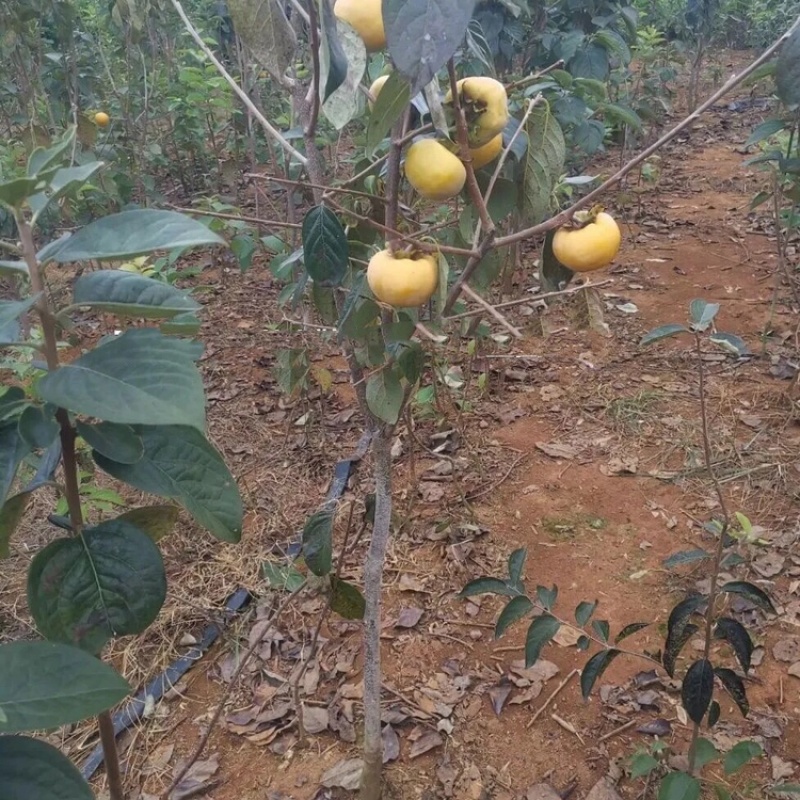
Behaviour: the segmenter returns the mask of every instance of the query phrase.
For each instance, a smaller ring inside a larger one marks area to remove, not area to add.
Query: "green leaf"
[[[771,118],[757,125],[745,143],[745,148],[754,145],[782,131],[786,128],[786,121],[781,118]]]
[[[363,112],[365,101],[361,91],[361,82],[366,70],[367,54],[364,42],[357,32],[347,23],[337,19],[338,41],[345,56],[346,70],[345,78],[337,88],[324,98],[320,96],[322,113],[336,130],[341,130],[352,120]],[[320,81],[320,90],[324,84],[327,91],[327,82]]]
[[[659,789],[658,800],[699,800],[701,793],[701,785],[696,779],[685,773],[681,772],[670,772],[664,778]]]
[[[668,619],[668,630],[662,660],[664,666],[670,677],[674,677],[675,662],[683,647],[698,628],[689,622],[691,617],[707,600],[701,595],[691,595],[676,605],[672,610]]]
[[[334,514],[329,510],[321,510],[308,517],[303,530],[302,545],[302,552],[305,562],[312,573],[318,576],[328,575],[332,569],[333,533]]]
[[[77,420],[76,425],[77,434],[91,447],[102,455],[116,462],[126,464],[133,464],[141,459],[144,449],[141,439],[130,425],[108,422],[90,424]]]
[[[698,725],[702,722],[713,696],[714,680],[714,671],[711,663],[706,659],[699,659],[690,666],[683,680],[681,693],[682,697],[682,704],[690,719]]]
[[[550,641],[560,628],[561,624],[556,618],[549,614],[545,614],[534,619],[528,629],[526,637],[525,648],[525,658],[526,668],[533,666],[538,660],[541,654],[543,647]]]
[[[782,46],[776,65],[776,82],[777,94],[783,104],[792,109],[800,105],[800,29],[797,29]]]
[[[24,300],[16,301],[4,301],[0,302],[0,331],[11,323],[16,321],[33,307],[41,295],[37,294]]]
[[[695,550],[683,551],[673,554],[662,561],[662,565],[667,569],[673,569],[677,567],[705,560],[711,558],[711,554],[702,549],[693,549]]]
[[[41,730],[73,723],[94,715],[113,706],[125,698],[130,691],[130,686],[113,668],[80,649],[52,642],[32,641],[18,641],[0,645],[0,674],[4,675],[0,687],[0,710],[5,718],[0,724],[0,733],[15,733],[27,730]]]
[[[12,261],[0,259],[0,276],[9,277],[17,277],[21,275],[26,276],[28,275],[28,269],[27,264],[23,261]]]
[[[516,589],[508,585],[505,581],[491,577],[481,577],[468,582],[458,595],[461,597],[468,597],[490,593],[505,596],[513,597],[521,594]]]
[[[709,709],[707,720],[708,727],[713,728],[719,720],[721,712],[721,706],[717,700],[712,700]]]
[[[332,575],[331,595],[330,602],[331,609],[342,617],[351,620],[363,619],[366,607],[366,600],[357,587]]]
[[[264,562],[262,565],[262,571],[267,586],[272,589],[289,592],[294,592],[299,590],[305,582],[303,575],[292,564],[279,564],[272,562]]]
[[[372,373],[368,378],[366,385],[366,402],[371,413],[376,417],[386,423],[392,425],[396,423],[401,412],[404,398],[403,389],[396,371],[390,365]]]
[[[53,746],[39,740],[21,736],[0,736],[0,778],[2,782],[2,800],[77,800],[94,800],[94,794],[75,766]]]
[[[228,0],[227,7],[237,35],[250,51],[261,66],[267,70],[274,81],[280,83],[291,65],[297,48],[297,36],[284,11],[284,4],[276,0]]]
[[[177,315],[195,311],[202,307],[185,292],[169,284],[141,275],[121,270],[101,270],[83,274],[76,282],[73,291],[73,302],[75,306],[89,307],[121,316],[149,319],[169,319]]]
[[[10,420],[12,418],[17,419],[29,403],[24,390],[17,386],[8,386],[4,387],[0,386],[0,421]]]
[[[627,126],[636,131],[640,130],[642,126],[642,120],[632,108],[618,104],[610,103],[604,103],[599,106],[598,110],[602,113],[607,120]]]
[[[132,509],[116,517],[117,521],[123,522],[133,525],[146,534],[153,542],[157,542],[171,533],[177,521],[179,514],[179,507],[169,504],[142,506]]]
[[[170,319],[163,321],[159,326],[160,332],[166,335],[178,335],[191,336],[195,334],[200,330],[201,324],[199,318],[195,315],[191,313],[185,313],[174,316]]]
[[[113,637],[139,633],[146,629],[157,616],[166,596],[166,577],[160,552],[148,536],[129,523],[111,520],[84,530],[80,536],[56,539],[34,557],[28,573],[28,603],[38,629],[48,639],[69,643],[96,654]]]
[[[702,737],[697,739],[695,746],[695,764],[696,768],[700,769],[707,764],[719,758],[720,754],[712,742]]]
[[[714,630],[714,638],[728,641],[732,648],[745,674],[749,672],[754,645],[746,628],[738,621],[729,617],[719,617]]]
[[[475,8],[475,0],[383,0],[382,11],[389,55],[400,74],[410,82],[412,96],[430,82],[462,43]]]
[[[4,502],[10,490],[20,463],[30,453],[30,448],[20,434],[16,420],[0,424],[0,502]]]
[[[659,327],[652,330],[643,336],[639,343],[641,347],[661,340],[672,337],[680,333],[690,332],[683,324],[671,323]]]
[[[765,611],[773,614],[777,614],[770,598],[763,590],[751,583],[743,581],[731,581],[720,587],[720,592],[738,594],[745,597],[748,600]]]
[[[233,237],[230,241],[230,248],[238,264],[239,268],[242,273],[246,272],[251,268],[254,255],[256,251],[256,242],[252,236],[248,234],[242,234]]]
[[[553,189],[564,169],[566,146],[563,133],[559,124],[548,106],[537,106],[530,115],[526,127],[529,144],[527,149],[522,187],[522,198],[521,207],[529,224],[537,224],[546,219],[551,210]]]
[[[42,172],[63,163],[65,154],[74,146],[77,127],[72,124],[57,141],[50,148],[36,147],[30,154],[27,165],[27,175],[32,178]]]
[[[407,81],[397,72],[393,72],[382,86],[369,117],[366,135],[366,148],[368,156],[374,153],[376,147],[381,143],[400,116],[408,106],[410,101],[410,88]]]
[[[598,601],[591,602],[583,601],[575,608],[575,619],[579,626],[582,627],[586,625],[597,607]]]
[[[190,424],[202,432],[205,428],[205,408],[202,378],[194,362],[197,347],[192,343],[168,337],[153,329],[131,329],[64,366],[45,375],[38,384],[38,391],[44,400],[74,412],[106,421],[129,424],[148,424],[155,421],[164,425]]]
[[[495,639],[500,638],[510,625],[527,615],[533,609],[533,605],[527,596],[519,595],[510,599],[498,617],[495,628]]]
[[[22,519],[31,493],[30,491],[23,491],[7,499],[0,508],[0,560],[10,557],[10,540],[12,536]]]
[[[32,450],[47,448],[59,434],[60,427],[54,415],[56,409],[51,406],[29,405],[21,414],[18,421],[20,435]]]
[[[311,208],[305,215],[302,226],[302,236],[305,268],[311,278],[324,286],[335,287],[340,285],[347,272],[349,261],[349,247],[346,234],[337,216],[329,209],[322,205]]]
[[[584,699],[588,698],[596,682],[602,675],[615,658],[616,658],[620,651],[612,648],[600,651],[590,658],[584,667],[581,673],[580,680],[582,695]]]
[[[610,634],[610,627],[608,622],[604,620],[596,620],[592,622],[592,627],[600,638],[605,642],[608,642]]]
[[[723,764],[724,774],[730,775],[736,772],[754,758],[763,756],[763,750],[759,744],[754,741],[747,740],[737,743],[726,755]]]
[[[641,752],[636,754],[631,758],[630,773],[631,780],[644,777],[659,767],[659,762],[653,756],[648,753]]]
[[[103,217],[82,228],[72,236],[58,240],[52,248],[45,248],[39,255],[40,260],[64,263],[91,260],[122,260],[161,250],[183,249],[203,245],[224,245],[225,241],[205,225],[189,217],[174,211],[151,209],[135,209]]]
[[[749,350],[746,344],[742,338],[733,334],[717,332],[710,335],[709,339],[727,352],[737,356],[742,356],[748,354]]]
[[[33,212],[31,222],[35,223],[49,205],[72,190],[82,188],[91,177],[102,168],[103,162],[96,161],[81,165],[59,169],[49,178],[47,188],[28,198],[28,204]]]
[[[738,706],[742,716],[747,717],[750,708],[743,680],[730,668],[715,668],[714,672],[726,690]]]
[[[691,301],[690,306],[690,317],[694,329],[698,331],[706,331],[716,316],[720,308],[719,303],[709,303],[701,299],[696,299]]]
[[[770,794],[796,794],[800,795],[800,784],[776,784],[768,790]]]
[[[512,585],[521,586],[521,579],[527,553],[526,548],[518,548],[511,553],[508,560],[509,583]]]
[[[617,644],[630,636],[643,629],[649,627],[650,623],[644,622],[635,622],[627,625],[618,633],[614,639],[614,643]]]
[[[197,429],[188,426],[174,425],[141,426],[133,427],[141,440],[144,450],[142,458],[134,464],[117,463],[94,451],[93,456],[98,466],[113,477],[143,491],[175,500],[185,507],[195,520],[217,538],[226,542],[238,542],[241,536],[243,517],[242,501],[234,479],[219,453]]]
[[[337,20],[333,12],[333,4],[328,2],[319,3],[320,11],[321,44],[320,51],[320,100],[323,104],[344,82],[347,76],[348,66],[347,57],[338,36]]]
[[[514,157],[517,162],[521,162],[525,156],[528,145],[528,140],[526,132],[524,130],[515,136],[514,135],[520,126],[520,121],[511,116],[503,131],[503,150],[507,149],[513,137],[513,143],[510,150],[509,155]]]
[[[542,607],[549,611],[552,609],[556,602],[558,593],[558,588],[554,585],[552,589],[548,589],[545,587],[537,586],[536,592],[538,601]]]
[[[20,208],[24,204],[28,197],[35,193],[42,182],[37,178],[20,177],[1,184],[0,185],[0,205],[5,205],[13,211]]]
[[[558,260],[553,252],[552,243],[556,231],[549,231],[546,235],[542,251],[541,265],[539,275],[543,292],[560,291],[567,287],[574,277],[575,273],[563,265]]]

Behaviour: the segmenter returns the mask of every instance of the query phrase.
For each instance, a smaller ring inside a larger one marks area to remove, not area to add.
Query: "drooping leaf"
[[[556,231],[549,231],[546,235],[542,251],[541,264],[539,275],[543,292],[560,291],[567,287],[574,277],[575,273],[560,263],[553,252],[552,243]]]
[[[147,628],[157,616],[166,596],[166,577],[160,551],[147,535],[129,523],[111,520],[84,530],[80,536],[56,539],[34,556],[28,575],[28,602],[37,627],[48,639],[68,643],[97,654],[112,637],[139,633]]]
[[[507,629],[515,622],[523,618],[533,609],[533,605],[527,596],[523,595],[519,595],[510,599],[498,617],[495,627],[495,639],[500,638]]]
[[[399,73],[393,72],[383,85],[369,117],[366,135],[366,147],[368,155],[372,154],[408,106],[410,99],[410,91],[408,83]]]
[[[691,301],[690,306],[690,316],[694,329],[698,331],[705,331],[710,326],[717,314],[720,308],[719,303],[710,303],[701,299],[696,299]]]
[[[658,800],[699,800],[701,793],[701,786],[697,779],[683,772],[674,771],[668,773],[663,779],[659,788],[658,796]]]
[[[77,434],[92,448],[105,457],[122,464],[132,464],[140,460],[144,452],[144,448],[141,439],[131,426],[112,422],[103,422],[91,424],[77,420],[76,425]]]
[[[754,758],[761,757],[764,753],[762,748],[757,742],[748,740],[739,742],[726,754],[723,764],[723,768],[726,775],[730,775],[736,772]]]
[[[30,496],[30,491],[23,491],[8,498],[0,507],[0,560],[10,557],[10,541],[12,536],[22,519]]]
[[[720,592],[738,594],[744,597],[751,602],[765,611],[773,614],[777,614],[770,598],[764,591],[750,582],[742,581],[731,581],[720,587]]]
[[[707,720],[708,726],[709,728],[713,728],[719,720],[721,712],[721,706],[717,700],[712,700],[709,708]]]
[[[10,490],[20,464],[30,451],[30,447],[19,432],[16,420],[0,424],[0,502],[4,502]]]
[[[692,595],[677,604],[672,610],[668,619],[668,629],[662,661],[669,675],[673,678],[675,662],[681,650],[692,634],[696,631],[697,627],[689,623],[692,614],[700,608],[707,600],[701,595]]]
[[[71,761],[54,747],[40,740],[16,735],[0,736],[0,774],[2,781],[2,800],[94,800],[94,793]]]
[[[630,770],[630,776],[632,780],[644,777],[648,775],[660,766],[659,761],[648,753],[643,752],[639,752],[634,754],[631,759]]]
[[[179,514],[178,506],[168,504],[144,506],[132,509],[120,515],[115,519],[135,526],[148,535],[152,541],[157,542],[171,533],[177,521]]]
[[[302,554],[308,568],[317,576],[324,576],[330,574],[332,567],[333,537],[333,527],[334,517],[331,510],[321,510],[308,517],[303,530],[302,543]]]
[[[604,620],[596,620],[592,622],[592,627],[596,633],[604,642],[608,642],[610,634],[610,626],[608,622]]]
[[[296,591],[302,587],[305,582],[303,575],[292,564],[280,564],[272,562],[264,562],[262,565],[262,570],[266,583],[269,588],[283,591],[292,592]]]
[[[145,452],[137,462],[130,464],[118,463],[94,451],[93,456],[99,467],[112,476],[142,491],[176,500],[185,508],[199,524],[221,541],[237,543],[241,536],[243,520],[243,505],[235,480],[218,452],[197,429],[183,425],[134,426],[134,430],[141,440]]]
[[[321,46],[320,51],[320,102],[324,103],[344,82],[347,76],[348,68],[347,56],[339,39],[337,20],[333,12],[333,2],[320,2],[320,11]]]
[[[588,698],[596,682],[602,675],[615,658],[619,655],[619,650],[613,648],[602,650],[591,657],[584,667],[581,673],[580,680],[582,695],[584,699]]]
[[[38,178],[20,177],[0,184],[0,206],[4,205],[11,209],[12,211],[21,207],[29,196],[35,193],[42,183]]]
[[[737,705],[743,717],[747,717],[749,710],[749,702],[746,695],[746,691],[744,683],[740,677],[731,669],[719,667],[714,670],[715,675],[719,678],[724,687]]]
[[[126,697],[130,691],[130,686],[112,667],[80,649],[55,642],[31,641],[18,641],[0,645],[0,672],[3,676],[0,686],[0,710],[5,718],[0,723],[0,734],[16,733],[28,730],[43,730],[77,722],[111,707]]]
[[[395,369],[391,365],[370,374],[366,383],[366,401],[369,409],[374,416],[390,425],[396,424],[402,409],[404,394],[400,380]]]
[[[734,334],[720,332],[710,334],[709,338],[712,342],[727,352],[740,357],[745,355],[750,352],[744,340],[740,337]]]
[[[786,128],[786,121],[781,118],[771,118],[757,125],[745,143],[745,148],[759,143],[782,131]]]
[[[468,582],[458,595],[461,597],[468,597],[490,593],[505,596],[513,597],[519,595],[519,592],[505,581],[491,577],[481,577]]]
[[[180,314],[189,313],[202,307],[185,292],[167,283],[142,275],[122,270],[99,270],[83,274],[75,283],[73,294],[73,303],[77,306],[85,306],[120,316],[150,319],[168,319]]]
[[[315,206],[308,211],[303,219],[302,236],[306,271],[313,280],[324,286],[333,287],[340,285],[347,271],[349,260],[349,247],[346,234],[336,214],[324,206]]]
[[[293,61],[297,46],[297,37],[294,29],[286,17],[284,4],[276,0],[228,0],[227,7],[237,35],[250,51],[261,66],[268,71],[271,76],[277,83],[281,82]]]
[[[688,332],[688,330],[684,325],[675,323],[670,323],[654,329],[647,333],[639,342],[640,346],[645,346],[664,339],[672,337],[680,333]]]
[[[646,622],[635,622],[627,625],[615,636],[614,641],[616,645],[630,636],[643,629],[649,627],[650,623]]]
[[[695,550],[683,551],[673,554],[662,561],[663,566],[667,569],[672,569],[676,567],[697,562],[711,558],[711,554],[702,549],[693,549]]]
[[[360,85],[366,70],[367,54],[363,40],[350,25],[337,19],[338,39],[346,58],[347,69],[345,79],[322,103],[322,112],[331,124],[339,131],[362,112],[365,102]]]
[[[527,553],[526,548],[518,548],[511,553],[508,560],[509,584],[521,587],[521,579]]]
[[[49,205],[71,191],[79,189],[84,186],[95,173],[99,172],[103,165],[99,160],[77,166],[67,167],[58,170],[49,178],[47,188],[29,197],[28,204],[32,211],[31,223],[35,223]]]
[[[25,408],[19,418],[18,425],[20,434],[31,450],[46,449],[59,434],[60,427],[54,415],[55,408],[48,405],[32,405]]]
[[[542,607],[549,611],[552,609],[556,602],[558,593],[558,589],[555,585],[552,589],[540,586],[537,586],[536,592],[538,601]]]
[[[528,145],[528,139],[526,131],[522,130],[516,133],[521,125],[520,121],[511,116],[503,131],[503,150],[507,149],[511,143],[509,157],[513,157],[520,163],[525,157]]]
[[[776,83],[777,93],[782,103],[791,109],[800,106],[800,30],[796,30],[782,46],[776,65]]]
[[[667,673],[670,677],[674,677],[675,663],[683,648],[692,636],[699,630],[698,626],[691,623],[687,623],[680,629],[676,629],[673,633],[668,635],[662,656],[662,662]]]
[[[68,238],[63,238],[40,251],[38,260],[62,263],[91,260],[121,260],[150,253],[157,250],[172,250],[204,245],[224,245],[225,241],[203,224],[185,215],[173,211],[153,209],[135,209],[105,216],[87,225]]]
[[[17,301],[0,301],[0,330],[17,320],[32,308],[40,297],[39,293],[23,300]]]
[[[48,148],[36,146],[29,156],[27,164],[27,177],[35,177],[40,173],[58,166],[64,162],[64,156],[74,145],[76,134],[76,126],[69,126],[62,136]]]
[[[195,344],[166,336],[155,330],[145,328],[130,330],[81,356],[73,362],[45,375],[38,384],[39,395],[48,402],[76,413],[94,417],[104,421],[128,424],[149,424],[154,421],[166,425],[190,424],[203,431],[205,427],[204,393],[202,379],[194,361],[199,353]]]
[[[9,277],[16,277],[29,275],[27,265],[24,261],[12,261],[4,259],[0,259],[0,276]]]
[[[749,672],[754,645],[746,628],[738,621],[729,617],[719,617],[714,630],[715,638],[726,640],[731,646],[745,674]]]
[[[700,737],[695,743],[695,765],[698,770],[707,764],[719,758],[720,754],[712,742],[705,738]]]
[[[412,96],[430,82],[462,43],[475,8],[475,0],[382,0],[382,11],[388,51],[397,69],[410,83]]]
[[[350,583],[333,576],[332,578],[330,606],[333,611],[343,618],[352,620],[363,619],[366,607],[366,602],[364,597],[357,587]]]
[[[575,618],[578,625],[582,627],[586,625],[597,607],[598,601],[589,602],[587,601],[583,601],[575,608]]]
[[[549,614],[545,614],[534,619],[530,625],[527,632],[525,646],[525,658],[526,668],[533,666],[538,660],[544,646],[553,638],[560,628],[561,624],[556,618]]]
[[[528,142],[525,164],[524,176],[521,186],[522,193],[521,204],[527,223],[538,224],[546,219],[551,210],[553,189],[564,168],[566,146],[563,133],[558,122],[547,105],[535,107],[529,118],[526,127]]]
[[[713,696],[714,680],[714,673],[712,665],[707,659],[699,659],[690,666],[682,682],[682,704],[690,719],[698,725],[702,722]]]

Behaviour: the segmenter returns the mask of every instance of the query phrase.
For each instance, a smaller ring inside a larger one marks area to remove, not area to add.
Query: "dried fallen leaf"
[[[196,761],[170,794],[170,800],[181,800],[198,794],[203,788],[210,788],[215,783],[211,780],[219,768],[219,754],[214,754],[207,759]],[[176,774],[182,769],[185,762],[177,764],[175,770]]]
[[[423,609],[416,607],[404,607],[401,610],[397,620],[395,623],[395,627],[404,628],[414,628],[419,622],[423,613]]]
[[[557,459],[573,460],[578,455],[578,450],[570,445],[556,442],[546,443],[548,442],[536,442],[536,447],[550,457]]]
[[[561,795],[558,794],[553,787],[545,783],[539,783],[527,789],[523,800],[561,800]]]
[[[779,781],[791,777],[795,771],[794,765],[786,761],[777,756],[773,755],[770,759],[772,775],[772,779],[775,781]]]
[[[500,684],[493,686],[488,689],[488,693],[492,707],[496,715],[499,716],[506,701],[512,690],[512,685],[507,682],[501,682]]]
[[[776,552],[770,552],[752,561],[752,568],[764,578],[770,578],[776,576],[783,570],[785,562],[785,558]]]
[[[426,592],[425,584],[422,580],[412,575],[403,573],[400,577],[398,587],[400,591],[413,592]]]
[[[400,754],[400,743],[398,735],[391,725],[385,725],[382,729],[381,735],[383,747],[383,764],[396,760]]]
[[[800,660],[790,666],[788,669],[788,675],[795,677],[800,678]]]
[[[586,798],[586,800],[622,800],[613,782],[607,776],[600,779],[592,788]]]
[[[342,760],[326,771],[322,776],[320,781],[322,785],[327,788],[331,788],[336,787],[348,790],[355,790],[359,788],[361,776],[364,766],[363,760],[359,758]]]
[[[313,735],[320,733],[328,728],[329,712],[327,707],[311,706],[303,707],[302,721],[306,732]]]
[[[429,731],[418,738],[412,745],[409,752],[409,758],[414,759],[444,744],[443,737],[437,732],[433,731]]]
[[[583,634],[577,629],[571,626],[566,625],[562,625],[552,639],[559,645],[563,647],[570,647],[575,646]]]
[[[787,637],[778,641],[773,648],[773,655],[776,660],[793,663],[800,660],[800,637]]]
[[[627,456],[623,458],[615,457],[609,460],[608,464],[599,466],[600,472],[607,476],[633,475],[637,474],[638,468],[638,458],[634,456]]]
[[[661,718],[657,718],[646,723],[636,728],[637,732],[648,735],[663,737],[667,735],[671,732],[671,724],[668,720]]]

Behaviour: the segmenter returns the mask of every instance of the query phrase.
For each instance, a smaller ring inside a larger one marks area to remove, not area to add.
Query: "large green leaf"
[[[342,281],[347,271],[349,260],[349,247],[346,234],[336,214],[325,206],[320,205],[312,208],[305,215],[302,226],[302,236],[305,268],[311,278],[316,282],[324,286],[338,286]]]
[[[28,177],[34,177],[38,174],[64,163],[66,154],[74,145],[77,129],[73,124],[64,133],[50,148],[36,147],[31,153],[28,159],[27,170]]]
[[[22,736],[0,736],[0,797],[5,800],[94,800],[94,795],[76,767],[54,747],[42,741]]]
[[[280,82],[291,65],[297,46],[297,36],[284,11],[284,4],[278,0],[228,0],[227,6],[237,34],[241,40],[250,50],[255,58],[269,73],[275,81]]]
[[[526,667],[531,667],[537,662],[543,648],[553,637],[557,633],[561,626],[560,622],[550,614],[545,613],[533,620],[528,629],[526,637],[525,648],[525,661]]]
[[[129,424],[190,424],[203,431],[205,427],[204,394],[202,380],[194,361],[198,353],[195,343],[168,337],[153,329],[133,329],[85,354],[69,364],[47,374],[37,385],[41,397],[47,401],[76,413],[94,417],[105,421]]]
[[[682,704],[690,719],[696,724],[700,724],[707,711],[712,699],[714,686],[714,673],[712,663],[706,659],[699,659],[690,666],[683,680],[681,693],[682,697]]]
[[[411,83],[411,97],[431,81],[464,41],[466,32],[475,7],[475,0],[382,0],[382,12],[389,54],[397,69]]]
[[[59,643],[38,641],[20,641],[0,645],[0,709],[5,719],[0,722],[0,733],[15,733],[27,730],[42,730],[76,722],[99,713],[123,700],[130,691],[130,686],[112,667],[80,649]]]
[[[136,462],[142,457],[144,450],[141,439],[130,425],[107,422],[92,424],[85,423],[79,420],[76,424],[77,433],[91,447],[102,455],[119,463],[131,464]]]
[[[220,455],[198,430],[187,425],[153,426],[142,425],[133,427],[143,443],[144,453],[140,460],[132,464],[117,463],[96,452],[92,454],[99,467],[114,477],[145,492],[173,499],[183,505],[199,524],[223,541],[236,542],[240,539],[243,519],[242,501],[235,481]]]
[[[28,203],[33,212],[32,223],[36,221],[50,204],[70,191],[85,185],[89,178],[102,168],[103,162],[95,161],[80,166],[68,167],[57,170],[48,181],[48,188],[30,197]]]
[[[49,544],[34,557],[28,573],[28,602],[37,627],[46,638],[71,644],[97,654],[112,637],[139,633],[146,629],[157,616],[166,596],[166,577],[160,551],[147,535],[131,524],[117,520],[110,520],[83,531],[81,535],[57,539]]]
[[[595,684],[611,663],[619,654],[619,650],[612,648],[599,651],[589,659],[582,670],[580,680],[582,695],[584,699],[588,698]]]
[[[20,177],[1,184],[0,185],[0,205],[4,205],[13,210],[18,209],[30,195],[34,194],[40,184],[39,178],[34,178]]]
[[[21,301],[0,301],[0,331],[7,325],[15,321],[32,308],[40,296],[38,294]]]
[[[304,526],[302,538],[302,554],[308,568],[317,576],[323,576],[329,574],[332,568],[333,536],[333,528],[334,516],[331,510],[321,510],[309,516]]]
[[[84,274],[75,283],[72,302],[77,306],[86,306],[122,316],[152,319],[168,319],[180,314],[189,313],[202,307],[185,292],[172,285],[141,275],[121,270],[102,270]]]
[[[48,405],[36,405],[30,404],[21,414],[18,422],[19,432],[23,439],[32,450],[39,449],[46,449],[59,434],[60,427],[55,417],[55,407]]]
[[[391,425],[397,422],[403,405],[404,393],[401,383],[396,371],[390,365],[375,372],[368,377],[366,385],[366,401],[370,411],[376,418]]]
[[[383,85],[371,111],[367,125],[366,140],[366,147],[368,154],[372,154],[408,106],[410,99],[410,92],[408,82],[398,73],[393,71]]]
[[[90,260],[121,260],[161,250],[181,249],[201,245],[224,245],[225,241],[200,222],[177,212],[153,209],[136,209],[106,216],[89,224],[70,237],[61,239],[51,248],[46,248],[39,254],[42,261],[52,260],[59,263]]]
[[[699,800],[701,793],[701,785],[695,778],[683,772],[669,772],[664,778],[659,789],[658,796],[658,800]]]
[[[320,102],[324,103],[344,82],[347,76],[348,66],[347,56],[339,39],[337,20],[333,12],[333,3],[323,2],[319,4],[320,10],[320,30],[321,34],[320,59]]]
[[[353,119],[361,114],[365,103],[360,84],[366,70],[367,54],[363,40],[349,24],[337,20],[338,39],[346,58],[347,68],[344,80],[324,101],[320,98],[323,113],[327,119],[337,130],[341,130]]]
[[[551,208],[553,187],[563,171],[566,151],[566,146],[563,133],[558,122],[547,106],[537,106],[531,114],[526,127],[529,143],[526,154],[524,180],[522,184],[522,203],[527,224],[538,224],[548,216]]]
[[[776,84],[778,97],[787,107],[794,108],[800,105],[800,29],[797,29],[792,35],[782,46],[776,65]]]

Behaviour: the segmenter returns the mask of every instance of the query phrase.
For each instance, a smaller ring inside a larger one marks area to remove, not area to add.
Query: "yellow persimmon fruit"
[[[470,147],[477,148],[487,144],[498,134],[502,132],[509,120],[508,99],[504,85],[495,79],[485,76],[476,76],[462,79],[457,82],[460,102],[464,108],[468,129]],[[448,91],[444,101],[448,104],[452,104],[452,91]]]
[[[483,146],[470,150],[470,154],[472,158],[473,169],[478,170],[495,160],[503,150],[503,135],[500,133]]]
[[[336,0],[333,13],[340,19],[350,24],[364,41],[367,51],[374,52],[383,49],[386,45],[386,38],[383,21],[381,0]]]
[[[110,119],[109,115],[107,113],[100,111],[102,112],[97,112],[94,116],[94,121],[97,126],[103,128],[107,127],[109,125]]]
[[[390,75],[381,75],[370,85],[369,90],[372,99],[367,100],[370,110],[372,110],[380,92],[388,79]]]
[[[463,189],[466,179],[466,167],[457,157],[439,142],[431,138],[415,141],[408,149],[405,160],[405,175],[409,182],[419,194],[428,199],[437,200],[446,200],[455,196]]]
[[[431,298],[437,287],[438,281],[438,265],[436,256],[428,253],[417,254],[400,252],[393,254],[386,249],[374,254],[370,260],[367,269],[367,281],[375,297],[382,302],[397,308],[415,307],[424,304]]]
[[[621,240],[621,232],[617,223],[611,215],[605,212],[599,212],[593,221],[579,229],[559,228],[553,237],[552,246],[554,255],[563,265],[576,272],[588,272],[601,269],[609,265],[619,251]]]

